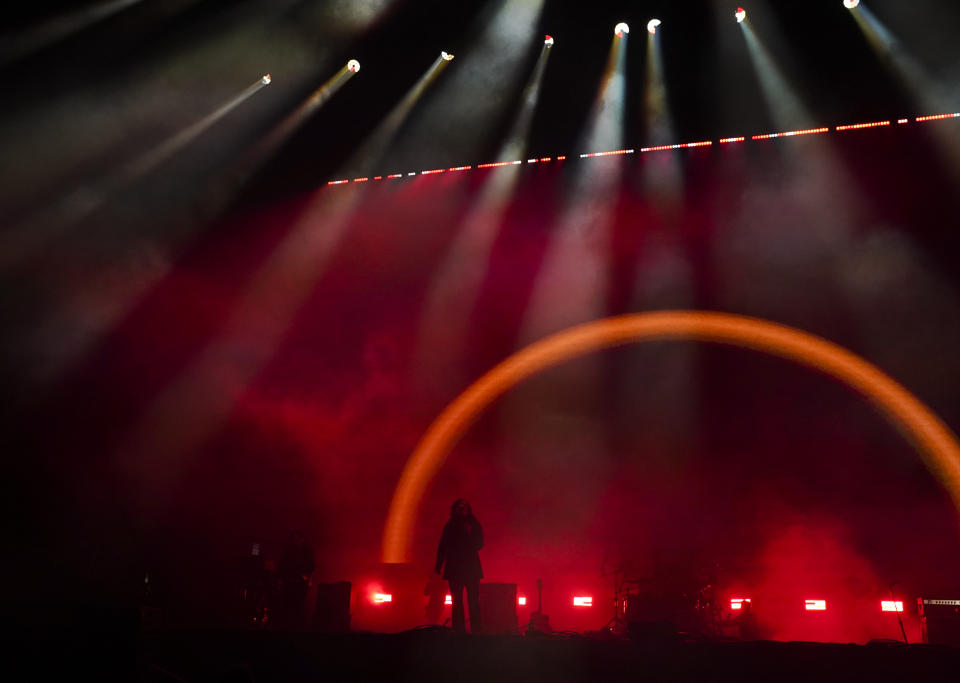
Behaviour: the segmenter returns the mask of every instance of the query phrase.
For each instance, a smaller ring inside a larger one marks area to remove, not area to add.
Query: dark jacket
[[[483,534],[481,524],[471,515],[465,519],[452,517],[445,525],[438,548],[435,569],[438,574],[443,568],[443,579],[465,582],[484,578],[478,552],[483,546]]]

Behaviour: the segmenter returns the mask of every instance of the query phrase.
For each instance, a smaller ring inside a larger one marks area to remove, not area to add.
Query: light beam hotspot
[[[650,20],[647,24],[647,30],[651,35],[655,35],[658,29],[662,24],[661,20],[655,18]]]
[[[624,22],[619,22],[615,27],[614,32],[617,37],[622,37],[628,34],[630,30],[628,24]]]
[[[392,498],[383,533],[382,558],[384,563],[403,563],[409,561],[414,529],[422,497],[461,436],[488,406],[525,380],[546,370],[591,353],[628,344],[661,340],[688,340],[724,344],[772,355],[803,365],[839,381],[871,402],[914,446],[960,510],[960,446],[955,435],[930,408],[898,382],[870,362],[843,347],[809,333],[769,321],[720,312],[688,311],[663,311],[606,318],[564,330],[516,352],[479,378],[445,408],[429,427],[405,465]]]

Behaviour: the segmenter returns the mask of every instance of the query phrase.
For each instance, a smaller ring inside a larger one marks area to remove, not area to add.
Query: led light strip
[[[917,122],[922,122],[940,120],[952,118],[960,118],[960,113],[953,113],[951,114],[946,114],[934,115],[918,117],[914,120]]]
[[[758,140],[771,139],[783,137],[788,137],[821,134],[830,132],[830,128],[818,128],[816,129],[812,129],[798,130],[783,132],[759,135],[752,136],[752,140]]]
[[[632,149],[621,149],[623,150],[618,150],[580,154],[580,158],[590,158],[610,156],[619,155],[632,154],[636,151]]]
[[[882,121],[839,126],[836,127],[836,131],[845,131],[862,129],[887,126],[891,125],[891,121],[887,120],[888,121]]]
[[[562,154],[555,157],[542,157],[523,160],[503,161],[453,167],[446,169],[433,169],[403,173],[394,173],[384,176],[373,176],[371,180],[396,179],[421,175],[433,175],[477,169],[485,169],[526,164],[547,163],[565,161],[567,157]],[[751,140],[763,140],[828,133],[832,130],[840,132],[891,126],[892,120],[880,121],[837,126],[833,129],[827,127],[771,133],[751,136]],[[646,153],[693,148],[708,147],[714,145],[713,140],[642,148],[639,153]],[[634,149],[614,150],[579,154],[580,159],[625,155],[637,153]],[[920,123],[925,122],[960,118],[960,112],[916,117],[914,121]],[[370,176],[351,179],[328,180],[327,185],[340,185],[350,183],[360,183],[370,181]],[[746,136],[721,138],[719,144],[741,143],[747,141]],[[897,124],[902,125],[910,122],[909,118],[896,119]]]
[[[675,150],[685,148],[692,148],[699,147],[710,146],[714,143],[711,141],[703,141],[701,142],[697,142],[673,145],[664,145],[640,149],[642,153],[654,152],[670,150]]]

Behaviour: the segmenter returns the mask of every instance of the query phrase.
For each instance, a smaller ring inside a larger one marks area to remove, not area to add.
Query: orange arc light
[[[435,419],[406,463],[392,499],[383,533],[382,556],[384,563],[408,562],[415,524],[422,496],[460,437],[482,411],[503,394],[535,374],[591,352],[632,343],[669,339],[720,343],[770,354],[815,369],[845,384],[872,402],[914,445],[960,509],[960,445],[951,430],[911,392],[874,365],[843,347],[801,330],[763,320],[725,313],[693,311],[667,311],[626,315],[594,321],[559,332],[518,351],[487,372],[463,392]]]

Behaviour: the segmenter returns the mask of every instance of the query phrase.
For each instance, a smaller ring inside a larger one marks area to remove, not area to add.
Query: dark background
[[[627,312],[681,308],[716,310],[762,317],[821,335],[864,356],[911,389],[953,428],[960,424],[960,301],[957,294],[957,124],[955,120],[668,153],[682,171],[668,196],[649,189],[659,156],[575,161],[593,101],[616,21],[629,21],[624,146],[646,145],[642,96],[647,18],[660,16],[665,77],[677,142],[777,131],[728,2],[547,2],[488,65],[482,39],[502,2],[139,2],[41,50],[9,48],[75,3],[40,3],[8,10],[0,139],[0,202],[6,254],[1,275],[3,382],[12,584],[8,597],[26,617],[44,619],[64,606],[137,604],[148,571],[159,601],[190,624],[228,621],[240,564],[254,541],[275,557],[290,530],[301,528],[317,551],[319,581],[375,576],[387,504],[406,458],[438,412],[481,373],[533,339],[576,322]],[[503,398],[465,435],[425,498],[416,537],[416,564],[427,567],[451,500],[468,496],[487,531],[487,579],[518,583],[528,597],[538,576],[560,624],[600,626],[606,607],[582,624],[564,612],[570,594],[611,592],[613,568],[651,584],[710,571],[728,592],[874,601],[896,580],[901,596],[959,597],[957,510],[917,453],[862,397],[809,370],[737,349],[670,341],[614,350],[546,372]],[[819,126],[956,111],[958,6],[944,1],[869,3],[930,79],[924,92],[892,75],[839,1],[757,3],[750,21]],[[351,176],[348,159],[443,48],[458,55],[417,106],[377,165],[386,174],[497,160],[545,32],[556,37],[528,142],[528,156],[570,155],[567,163],[522,168],[487,252],[475,253],[481,277],[465,308],[437,313],[427,305],[439,272],[448,291],[467,290],[447,261],[493,170],[328,188],[326,180]],[[249,148],[351,57],[363,68],[250,177],[236,174]],[[116,171],[212,111],[268,71],[275,80],[150,174],[116,183]],[[563,242],[558,237],[582,175],[612,167],[621,172],[596,221]],[[553,248],[560,242],[585,253],[584,266],[535,290]],[[599,273],[604,281],[587,317],[559,310]],[[877,628],[845,623],[820,637],[863,640]],[[77,189],[103,200],[91,212],[77,212]],[[774,636],[797,636],[785,617]],[[446,328],[448,312],[467,326]]]

